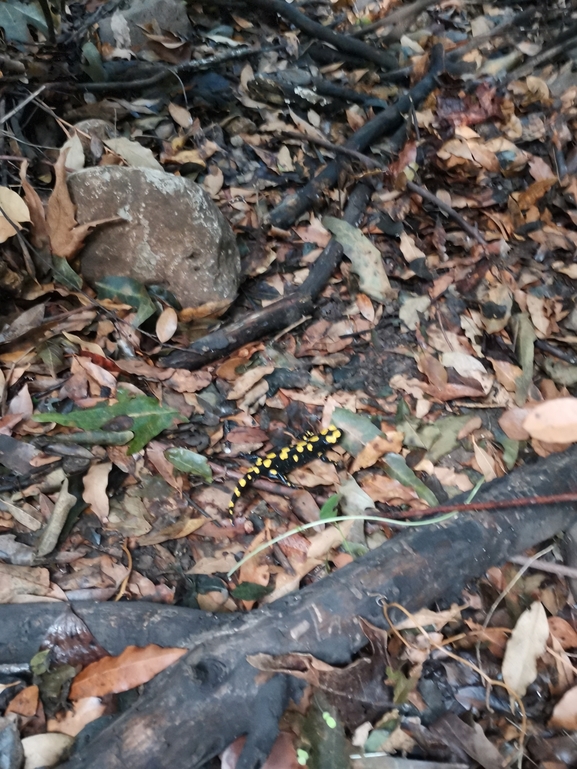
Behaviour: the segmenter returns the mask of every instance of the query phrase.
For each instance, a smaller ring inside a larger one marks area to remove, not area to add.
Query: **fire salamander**
[[[328,449],[338,443],[342,436],[342,430],[331,424],[328,429],[323,430],[317,435],[309,431],[293,446],[283,448],[278,452],[266,454],[264,458],[258,458],[255,463],[238,482],[229,503],[229,514],[233,516],[235,503],[252,481],[259,477],[277,480],[287,485],[291,485],[285,476],[297,466],[306,465],[314,459],[323,456]]]

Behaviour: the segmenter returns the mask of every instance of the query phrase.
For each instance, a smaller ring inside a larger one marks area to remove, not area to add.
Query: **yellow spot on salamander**
[[[247,481],[245,478],[241,478],[238,482],[238,485],[241,487],[246,487],[247,483]]]
[[[298,463],[300,460],[300,458],[298,454],[294,454],[292,458],[295,463]]]
[[[234,490],[233,493],[237,498],[241,496],[241,492],[237,485]]]
[[[306,447],[308,451],[312,452],[314,449],[312,443],[308,443]]]
[[[310,442],[318,442],[319,440],[319,436],[315,435],[310,437]]]
[[[279,459],[285,461],[288,457],[290,452],[290,448],[284,448],[280,451],[279,455]]]
[[[256,461],[256,466],[259,466],[263,464],[263,460],[260,458],[259,457]]]
[[[258,475],[259,473],[260,475],[260,471],[259,467],[256,466],[252,468],[251,472]]]
[[[305,449],[305,445],[301,443],[299,444],[297,444],[296,448],[297,452],[302,453],[303,453]]]
[[[270,471],[269,469],[270,475],[276,476],[278,474],[276,469],[270,469]]]
[[[270,469],[272,465],[272,461],[269,457],[262,462],[262,463],[265,468]]]

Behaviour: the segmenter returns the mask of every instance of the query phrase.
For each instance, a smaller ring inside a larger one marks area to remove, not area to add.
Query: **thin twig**
[[[530,58],[527,62],[510,72],[504,81],[508,83],[525,77],[529,75],[538,67],[554,59],[562,53],[576,47],[577,45],[577,35],[570,38],[541,52],[535,56]]]
[[[30,102],[46,89],[47,85],[41,85],[37,90],[30,94],[22,101],[17,105],[11,111],[0,117],[0,125],[5,123],[22,109]]]
[[[532,569],[567,577],[575,579],[577,576],[577,568],[567,566],[563,564],[554,563],[537,560],[535,556],[530,558],[525,556],[517,556],[509,558],[509,562]],[[541,553],[538,554],[540,558]]]
[[[170,75],[177,77],[182,74],[199,71],[211,68],[231,60],[236,60],[254,55],[276,50],[283,46],[278,46],[244,48],[200,60],[192,60],[173,67],[164,67],[154,75],[139,80],[90,83],[78,83],[74,85],[78,89],[93,92],[105,92],[123,91],[128,89],[145,88],[157,84]]]

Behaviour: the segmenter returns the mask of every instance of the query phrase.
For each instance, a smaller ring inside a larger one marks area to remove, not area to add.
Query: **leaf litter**
[[[544,8],[541,30],[536,14],[515,25],[512,8],[440,3],[393,37],[401,64],[419,78],[426,72],[434,38],[442,39],[447,55],[466,46],[462,62],[410,116],[410,130],[398,147],[374,141],[370,158],[342,152],[344,142],[404,91],[404,85],[341,57],[312,65],[300,56],[304,33],[279,26],[283,50],[267,50],[271,29],[247,7],[226,18],[233,26],[190,43],[173,33],[147,33],[147,52],[173,66],[241,44],[263,44],[249,64],[231,59],[219,71],[197,74],[188,103],[177,89],[142,100],[128,88],[125,94],[49,103],[43,118],[61,150],[46,150],[9,133],[12,156],[0,195],[0,237],[7,250],[1,285],[6,297],[0,332],[2,402],[0,459],[4,469],[0,497],[0,597],[2,602],[147,599],[223,611],[247,611],[317,580],[394,535],[389,525],[319,527],[337,510],[352,516],[371,509],[403,519],[509,472],[515,464],[561,451],[577,441],[576,179],[573,141],[576,89],[570,58],[537,58],[561,33],[559,8]],[[524,698],[531,721],[530,757],[539,765],[570,763],[553,740],[546,758],[539,751],[539,729],[575,729],[577,702],[569,653],[576,647],[571,587],[562,576],[527,575],[511,565],[492,570],[458,609],[419,614],[387,635],[365,627],[369,649],[346,669],[326,669],[319,659],[277,659],[266,664],[298,675],[338,699],[334,717],[357,748],[423,751],[433,758],[439,739],[454,760],[468,756],[483,766],[499,766],[519,734],[510,724],[511,693]],[[203,338],[216,322],[210,308],[186,312],[153,288],[120,276],[107,276],[94,290],[84,286],[74,261],[90,231],[113,220],[77,224],[65,171],[86,164],[124,163],[189,174],[206,189],[234,227],[244,260],[244,293],[224,317],[225,323],[269,306],[305,283],[333,232],[347,255],[320,294],[312,316],[284,328],[278,338],[253,341],[198,371],[162,367],[162,355]],[[44,738],[40,709],[56,708],[45,728],[75,736],[86,723],[115,708],[105,697],[138,686],[162,668],[155,655],[182,655],[148,647],[87,665],[59,661],[70,668],[49,697],[36,682],[20,689],[10,704],[20,726]],[[345,436],[326,458],[289,473],[299,490],[260,480],[238,501],[233,521],[226,510],[234,484],[258,454],[277,451],[307,431],[335,422]],[[307,211],[295,225],[263,227],[264,217],[334,157],[342,158],[340,188],[325,190],[325,215]],[[25,71],[50,31],[35,4],[0,8],[0,25]],[[450,690],[454,704],[475,715],[474,725],[447,713],[431,728],[413,724],[428,708],[419,685],[430,675]],[[59,127],[93,111],[119,120],[127,136],[84,142],[81,130],[65,142]],[[355,181],[371,178],[371,199],[357,229],[343,221],[343,207]],[[368,4],[363,11],[338,3],[337,30],[386,18],[389,5]],[[351,676],[366,713],[345,702],[330,677]],[[485,691],[486,679],[467,664],[475,645],[489,678],[502,676],[508,691]],[[241,557],[285,533],[291,536],[247,561],[230,580],[223,579]],[[97,48],[98,63],[134,55],[126,38],[114,48]],[[355,105],[319,93],[327,84],[356,92]],[[303,100],[306,89],[287,91],[291,77],[307,75],[313,101]],[[82,73],[71,57],[55,76],[71,81]],[[220,589],[200,590],[197,575],[218,576]],[[319,728],[293,722],[286,729],[304,739]],[[502,605],[490,615],[491,602],[508,586]],[[73,710],[62,709],[72,680]],[[298,532],[298,525],[317,521],[319,528]]]

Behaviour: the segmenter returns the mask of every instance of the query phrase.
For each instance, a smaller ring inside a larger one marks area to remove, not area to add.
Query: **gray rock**
[[[24,759],[24,752],[16,724],[7,718],[0,718],[0,769],[21,769]]]
[[[139,26],[148,24],[152,22],[157,24],[161,31],[167,31],[184,38],[192,35],[192,26],[186,12],[186,5],[184,0],[133,0],[119,11],[127,21],[130,34],[130,44],[133,49],[137,49],[146,47],[147,38],[144,32]],[[98,31],[101,41],[116,46],[116,40],[112,27],[111,16],[100,21]]]
[[[77,205],[77,222],[82,223],[110,217],[123,217],[124,222],[99,226],[89,238],[81,254],[81,272],[90,284],[106,276],[123,276],[137,279],[146,285],[161,284],[170,290],[185,308],[209,305],[217,311],[225,309],[233,300],[238,289],[240,274],[240,259],[231,227],[204,189],[191,181],[156,170],[113,166],[83,169],[68,176],[68,185],[73,202]]]

